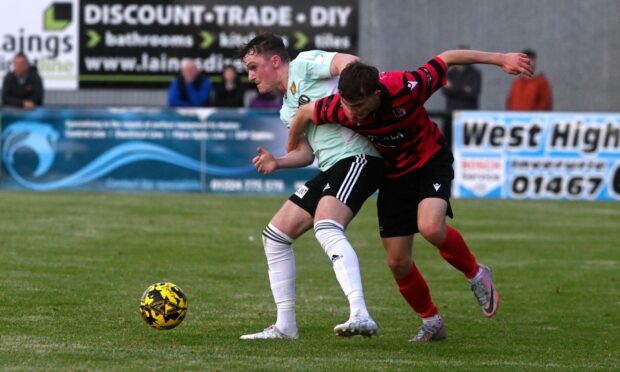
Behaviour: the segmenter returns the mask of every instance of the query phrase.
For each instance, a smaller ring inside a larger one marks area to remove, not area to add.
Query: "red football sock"
[[[425,280],[414,263],[409,273],[404,276],[395,278],[401,294],[417,314],[418,313],[423,319],[437,314],[437,309],[431,298],[429,288]]]
[[[460,233],[452,227],[447,226],[447,232],[445,242],[438,247],[440,251],[440,255],[455,268],[464,273],[465,276],[469,279],[473,278],[479,270],[479,266]]]

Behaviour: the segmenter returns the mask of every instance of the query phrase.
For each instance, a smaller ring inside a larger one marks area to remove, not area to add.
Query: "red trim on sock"
[[[442,257],[454,267],[463,273],[469,279],[473,278],[477,273],[479,269],[479,266],[474,256],[469,249],[462,236],[458,231],[450,226],[447,226],[446,237],[445,241],[438,248]]]
[[[433,316],[437,314],[437,309],[431,298],[429,288],[425,280],[414,263],[409,273],[401,277],[394,277],[397,283],[401,294],[409,304],[411,308],[423,318]]]

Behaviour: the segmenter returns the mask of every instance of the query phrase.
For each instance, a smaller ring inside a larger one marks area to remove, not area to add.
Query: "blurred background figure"
[[[545,111],[552,110],[552,88],[544,75],[541,73],[528,78],[520,76],[513,82],[507,100],[507,109],[510,110]],[[530,58],[534,71],[536,67],[536,52],[530,49],[527,49],[522,52]]]
[[[441,90],[446,100],[446,111],[450,116],[454,110],[477,110],[479,107],[479,98],[481,91],[481,86],[482,80],[480,71],[472,65],[458,65],[450,68],[447,73],[446,78],[446,84]],[[451,120],[448,120],[442,128],[442,132],[447,144],[452,147],[452,129]],[[471,49],[466,45],[459,45],[456,49]]]
[[[215,86],[215,93],[214,106],[219,107],[244,107],[244,98],[245,90],[241,83],[237,72],[232,65],[227,65],[223,67],[222,76],[222,81]]]
[[[274,94],[270,92],[262,93],[259,92],[250,102],[249,105],[250,108],[257,108],[272,109],[270,108],[280,109],[282,105],[282,96]]]
[[[212,84],[204,72],[199,71],[193,59],[184,59],[182,63],[182,67],[181,74],[171,84],[168,91],[168,105],[172,107],[204,107],[209,105],[210,97],[212,88]]]
[[[450,113],[455,110],[477,110],[479,107],[479,98],[481,91],[481,82],[482,80],[480,71],[472,65],[459,65],[449,69],[447,73],[447,82],[441,91],[446,98],[446,111]],[[460,45],[457,49],[470,49],[468,46]]]
[[[21,52],[15,55],[12,64],[12,71],[6,74],[3,81],[2,90],[2,101],[4,105],[27,109],[32,109],[43,104],[44,93],[42,80],[35,66],[31,66],[25,54]]]

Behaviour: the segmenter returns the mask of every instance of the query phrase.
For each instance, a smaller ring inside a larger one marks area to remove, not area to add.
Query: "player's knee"
[[[317,240],[324,249],[334,244],[343,239],[347,239],[344,233],[344,227],[335,221],[331,220],[321,220],[314,223],[314,228],[315,236]]]
[[[420,233],[426,240],[435,245],[440,245],[445,239],[446,229],[445,224],[440,222],[430,220],[428,221],[420,221],[418,228]]]
[[[267,232],[268,226],[263,229],[261,237],[262,239],[263,247],[266,249],[268,245],[268,242],[269,238],[267,234]]]
[[[392,257],[388,256],[386,261],[388,266],[392,272],[395,277],[405,276],[410,270],[412,264],[411,260],[407,257]]]
[[[269,248],[273,248],[277,249],[279,247],[285,248],[290,247],[292,243],[292,239],[278,229],[271,223],[263,229],[262,236],[263,245],[266,251]]]

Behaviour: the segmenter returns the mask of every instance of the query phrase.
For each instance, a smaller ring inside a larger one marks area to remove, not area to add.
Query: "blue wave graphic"
[[[37,168],[33,175],[39,177],[49,170],[53,161],[55,153],[53,146],[59,135],[47,125],[30,122],[19,122],[4,130],[5,146],[3,153],[7,170],[18,183],[27,188],[39,191],[46,191],[79,186],[100,178],[116,169],[129,164],[142,161],[158,161],[174,165],[191,170],[217,176],[231,176],[240,175],[254,169],[253,165],[238,167],[226,167],[207,164],[161,146],[146,142],[138,141],[128,142],[117,146],[105,152],[75,173],[59,180],[48,182],[33,182],[22,177],[14,168],[14,154],[19,148],[27,147],[37,154],[39,161]]]
[[[3,135],[4,144],[3,149],[3,158],[7,165],[14,163],[14,153],[21,148],[25,147],[30,149],[36,153],[38,158],[38,165],[34,172],[34,177],[39,177],[48,171],[52,164],[55,156],[55,145],[59,137],[58,133],[48,125],[30,121],[20,121],[4,130]]]

